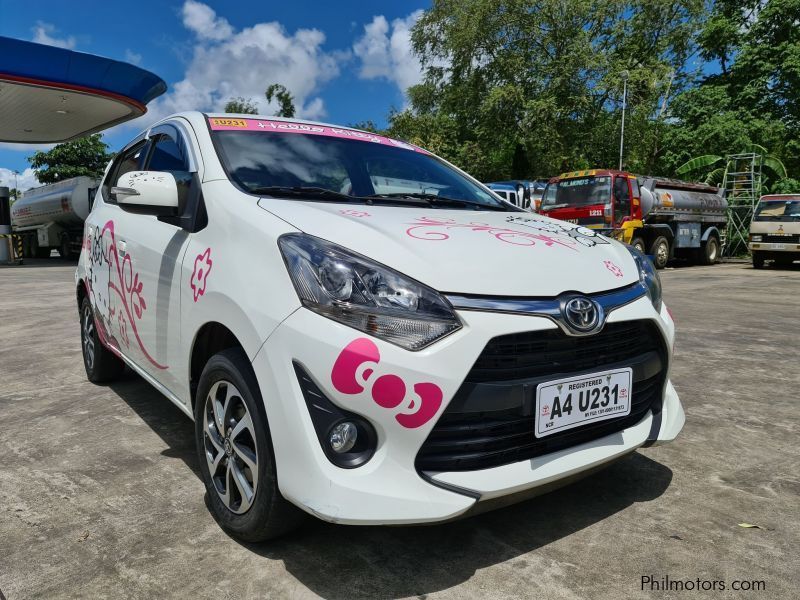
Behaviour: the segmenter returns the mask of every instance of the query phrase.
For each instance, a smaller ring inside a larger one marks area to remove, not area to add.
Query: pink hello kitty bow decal
[[[378,347],[368,338],[358,338],[347,345],[339,355],[334,364],[331,374],[331,381],[335,389],[344,395],[362,395],[369,386],[372,400],[381,407],[391,410],[401,407],[395,416],[396,421],[405,428],[412,429],[420,427],[428,422],[435,416],[442,404],[443,392],[438,386],[430,382],[415,383],[412,388],[417,397],[407,397],[407,384],[401,377],[393,374],[383,374],[376,376],[375,370],[380,364],[380,355]]]
[[[193,271],[190,283],[193,293],[194,303],[198,301],[199,297],[203,295],[205,291],[208,277],[213,264],[213,262],[210,257],[210,247],[195,258]]]

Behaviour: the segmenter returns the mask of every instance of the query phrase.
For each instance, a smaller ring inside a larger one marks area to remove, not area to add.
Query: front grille
[[[800,243],[800,234],[786,234],[782,235],[770,234],[764,234],[762,237],[762,241],[766,243],[788,243],[793,244]]]
[[[488,343],[459,390],[431,432],[417,455],[416,466],[419,471],[462,471],[489,468],[536,457],[620,431],[639,422],[649,409],[659,410],[666,368],[666,354],[662,337],[654,323],[647,321],[610,323],[598,334],[587,337],[571,337],[558,330],[519,333],[495,338]],[[568,376],[626,366],[633,367],[633,376],[631,413],[623,417],[592,423],[539,439],[535,437],[534,409],[537,384]]]

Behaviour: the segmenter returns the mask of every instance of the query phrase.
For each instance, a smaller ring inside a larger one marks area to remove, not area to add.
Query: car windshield
[[[578,178],[565,179],[549,184],[546,189],[542,202],[542,207],[573,206],[583,206],[610,203],[611,195],[611,176],[591,176]]]
[[[763,200],[757,206],[754,216],[754,221],[789,221],[800,220],[800,198],[795,199],[785,199]]]
[[[374,134],[349,129],[260,119],[232,119],[210,118],[209,122],[217,150],[230,178],[245,191],[255,194],[318,200],[343,201],[397,202],[410,201],[451,208],[476,207],[498,210],[513,210],[438,158],[415,146]]]

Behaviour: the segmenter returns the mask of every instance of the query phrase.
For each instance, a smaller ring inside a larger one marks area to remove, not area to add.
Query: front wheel
[[[281,496],[278,486],[276,469],[270,434],[264,413],[263,402],[252,367],[241,349],[229,349],[213,356],[205,366],[199,381],[195,405],[195,433],[197,450],[203,479],[208,495],[208,505],[215,519],[224,530],[243,541],[254,542],[265,541],[293,529],[305,514]]]
[[[670,248],[668,239],[663,236],[659,236],[653,242],[650,249],[650,253],[653,258],[653,264],[658,269],[662,269],[666,266],[669,259]]]
[[[754,269],[761,269],[764,267],[765,259],[762,253],[758,252],[753,252],[752,257],[752,262]]]

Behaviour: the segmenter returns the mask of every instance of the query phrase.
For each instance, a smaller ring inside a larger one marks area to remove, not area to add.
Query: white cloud
[[[233,97],[251,98],[257,105],[261,114],[272,114],[278,110],[277,102],[268,103],[264,95],[266,88],[273,83],[283,84],[293,95],[298,116],[309,119],[322,118],[325,114],[324,102],[317,94],[323,84],[339,75],[339,64],[348,59],[350,53],[324,51],[325,34],[317,29],[299,29],[290,34],[279,22],[258,23],[238,31],[208,6],[194,0],[187,0],[182,9],[183,23],[194,35],[191,57],[183,79],[170,85],[170,92],[150,103],[147,115],[133,122],[135,126],[142,128],[158,119],[178,111],[193,110],[222,111],[226,102]]]
[[[124,55],[125,61],[135,65],[139,65],[142,59],[142,55],[133,51],[129,49],[126,49]]]
[[[37,43],[69,49],[74,49],[76,45],[76,41],[75,37],[71,36],[64,38],[55,37],[57,30],[54,25],[42,21],[38,21],[35,27],[31,28],[34,34],[32,41]]]
[[[183,23],[185,27],[195,33],[199,39],[203,39],[219,41],[225,40],[233,35],[234,31],[232,27],[225,18],[218,17],[213,9],[207,5],[194,0],[187,0],[182,7],[182,13]]]
[[[15,176],[12,170],[5,168],[0,168],[0,186],[14,188],[17,184],[20,191],[23,191],[41,185],[36,178],[36,177],[32,168],[27,168],[16,176],[16,185],[15,182]]]
[[[424,12],[420,9],[403,18],[394,19],[390,24],[383,15],[373,17],[372,21],[364,26],[364,34],[353,44],[353,52],[360,61],[359,76],[364,79],[383,79],[393,82],[404,94],[409,87],[421,82],[424,74],[420,61],[414,53],[411,43],[411,29]]]

